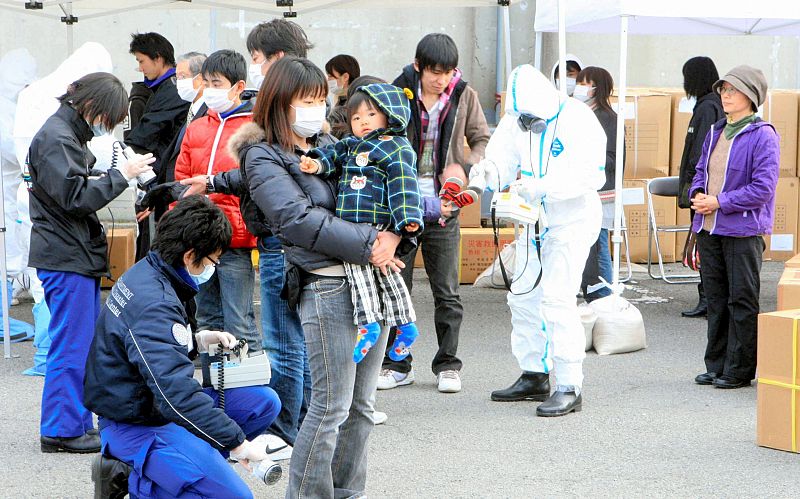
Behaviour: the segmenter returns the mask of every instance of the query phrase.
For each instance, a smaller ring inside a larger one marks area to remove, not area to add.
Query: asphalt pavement
[[[632,300],[643,314],[647,332],[647,350],[603,357],[589,351],[584,366],[585,378],[583,412],[560,418],[536,418],[536,402],[500,403],[489,401],[489,392],[512,383],[520,373],[509,348],[510,317],[502,290],[460,288],[465,311],[458,356],[464,361],[462,393],[440,394],[429,364],[437,346],[432,321],[433,301],[423,272],[418,271],[413,293],[421,335],[414,348],[416,383],[378,394],[378,409],[389,413],[387,424],[376,427],[371,437],[367,492],[372,498],[636,497],[797,497],[800,455],[755,446],[756,387],[725,391],[692,383],[694,376],[703,371],[706,320],[680,318],[680,311],[695,306],[695,285],[669,285],[637,272],[624,296]],[[42,378],[22,376],[21,371],[32,365],[33,345],[28,342],[12,345],[17,358],[0,361],[0,396],[3,422],[0,426],[0,498],[89,498],[93,492],[89,468],[91,456],[42,454],[39,449],[38,428]],[[775,310],[777,281],[784,265],[767,261],[762,272],[761,311]],[[282,498],[286,478],[270,489],[247,476],[256,497]],[[30,320],[30,302],[11,308],[13,317]]]

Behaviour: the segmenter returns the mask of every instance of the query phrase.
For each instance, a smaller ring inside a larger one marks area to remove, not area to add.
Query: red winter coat
[[[233,114],[222,120],[216,111],[209,110],[206,116],[192,122],[187,128],[175,166],[175,179],[179,180],[200,175],[213,175],[238,168],[237,160],[228,154],[227,145],[230,138],[242,126],[252,121],[252,104],[247,102]],[[213,193],[208,196],[226,215],[233,229],[231,248],[255,248],[257,239],[246,229],[240,209],[239,197],[232,195]]]

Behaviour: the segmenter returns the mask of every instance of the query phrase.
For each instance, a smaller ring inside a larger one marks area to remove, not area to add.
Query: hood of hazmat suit
[[[550,83],[558,89],[560,89],[559,82],[556,78],[556,71],[559,66],[559,61],[556,61],[553,65],[550,72]],[[578,65],[582,70],[585,66],[577,56],[568,53],[566,56],[566,62],[568,63],[571,61]],[[568,95],[572,97],[576,82],[568,79],[567,85],[568,83],[567,91]],[[561,76],[561,71],[559,69],[559,80]]]

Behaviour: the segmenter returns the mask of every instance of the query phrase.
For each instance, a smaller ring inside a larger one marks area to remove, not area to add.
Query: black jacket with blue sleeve
[[[220,409],[214,407],[213,401],[194,378],[194,367],[189,355],[194,340],[184,303],[193,299],[198,290],[185,269],[177,269],[166,263],[157,252],[150,252],[147,257],[137,263],[117,281],[102,308],[88,356],[84,381],[84,406],[100,416],[118,422],[151,426],[163,425],[171,422],[180,425],[218,449],[234,449],[246,439],[242,429]]]

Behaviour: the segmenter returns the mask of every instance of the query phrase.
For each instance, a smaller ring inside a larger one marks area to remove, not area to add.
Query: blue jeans
[[[51,342],[46,361],[47,368],[42,395],[40,430],[41,435],[51,437],[78,437],[93,428],[92,413],[83,406],[83,382],[87,354],[94,336],[95,324],[99,315],[100,299],[99,279],[69,272],[38,270],[37,274],[42,282],[48,307],[51,313],[49,328]]]
[[[271,364],[272,376],[269,386],[278,394],[282,404],[282,410],[269,431],[293,445],[307,408],[310,397],[311,385],[308,362],[306,355],[303,330],[297,312],[289,308],[287,302],[280,297],[285,280],[285,260],[280,241],[275,236],[258,240],[259,258],[261,305],[261,314],[263,337],[263,346],[266,351]]]
[[[593,292],[588,292],[588,287],[597,284],[601,282],[598,276],[602,277],[609,283],[611,283],[613,270],[609,245],[609,234],[608,229],[600,229],[600,234],[595,244],[591,247],[590,251],[583,274],[581,288],[586,302],[590,302],[611,294],[611,290],[607,286]]]
[[[286,498],[341,498],[363,496],[366,483],[368,438],[373,428],[373,405],[387,334],[381,334],[377,343],[360,363],[354,363],[352,357],[353,348],[356,342],[357,330],[353,323],[353,305],[347,278],[324,278],[304,286],[301,296],[300,313],[304,331],[312,380],[312,394],[308,412],[297,436],[291,461]]]
[[[213,330],[230,332],[238,339],[245,339],[251,352],[262,351],[262,344],[255,320],[253,297],[255,278],[250,249],[228,249],[220,258],[214,274],[208,282],[200,286],[200,290],[196,297],[197,311],[196,317],[199,330]]]
[[[253,494],[235,470],[226,461],[229,452],[215,450],[209,443],[194,435],[181,426],[171,423],[161,426],[147,426],[117,422],[100,418],[102,452],[118,459],[133,467],[129,479],[129,489],[131,497],[176,498],[225,497],[252,498]],[[273,420],[278,412],[280,404],[275,392],[264,386],[252,386],[226,390],[226,402],[225,413],[239,425],[247,438],[251,440],[262,433]],[[218,402],[217,391],[207,387],[204,392],[213,399],[215,407]]]

